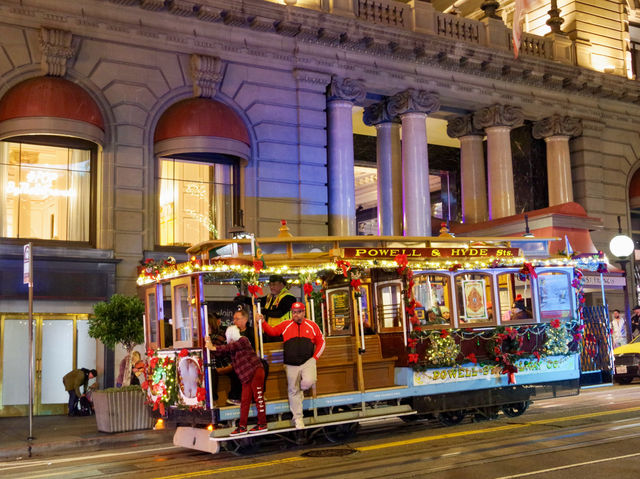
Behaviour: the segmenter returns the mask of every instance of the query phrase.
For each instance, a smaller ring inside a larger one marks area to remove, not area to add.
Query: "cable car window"
[[[468,323],[481,324],[491,324],[495,323],[492,294],[493,286],[493,279],[491,275],[479,273],[463,273],[455,277],[455,283],[457,302],[457,306],[460,324]]]
[[[414,296],[416,301],[421,305],[416,307],[416,314],[422,326],[435,326],[450,325],[452,321],[451,311],[450,282],[449,276],[438,274],[419,274],[414,277]]]
[[[351,298],[349,287],[342,287],[326,291],[327,295],[329,316],[329,336],[342,335],[350,335],[352,331]]]
[[[537,274],[538,287],[540,299],[540,319],[543,321],[550,321],[554,319],[569,320],[572,316],[572,306],[571,297],[572,293],[569,275],[563,272],[545,272]]]
[[[376,287],[377,311],[379,330],[381,332],[402,331],[402,309],[403,305],[402,294],[402,283],[398,280],[397,282],[378,284]]]
[[[534,320],[534,311],[532,297],[532,287],[529,275],[523,275],[517,271],[498,275],[498,285],[500,308],[500,318],[502,323],[509,322],[521,321],[530,322]]]

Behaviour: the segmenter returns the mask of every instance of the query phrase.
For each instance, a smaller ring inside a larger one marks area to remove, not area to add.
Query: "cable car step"
[[[373,420],[390,418],[415,414],[417,413],[408,405],[401,405],[372,409],[368,409],[363,412],[358,410],[319,415],[316,417],[304,417],[305,429],[309,429],[358,422],[365,422]],[[268,423],[268,431],[238,436],[229,436],[234,429],[233,427],[213,430],[211,434],[211,440],[223,441],[246,437],[251,437],[263,435],[288,432],[298,430],[291,426],[291,422],[287,420],[285,421],[274,421]]]

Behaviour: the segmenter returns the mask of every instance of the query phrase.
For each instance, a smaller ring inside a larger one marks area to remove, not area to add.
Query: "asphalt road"
[[[458,426],[444,427],[434,421],[408,423],[395,419],[368,424],[346,442],[333,443],[319,433],[311,444],[301,445],[279,438],[262,444],[259,451],[244,455],[225,451],[212,455],[175,447],[170,444],[135,448],[79,451],[72,455],[0,464],[0,478],[88,478],[107,477],[166,478],[201,477],[294,479],[299,478],[434,478],[479,479],[536,478],[635,479],[640,477],[640,384],[583,390],[580,396],[536,402],[524,415],[516,418],[501,417],[491,421],[473,422],[468,419]]]

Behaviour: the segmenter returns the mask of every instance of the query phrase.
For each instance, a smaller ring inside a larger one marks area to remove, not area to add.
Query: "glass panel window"
[[[381,331],[402,330],[402,309],[403,305],[402,296],[402,284],[398,282],[383,284],[377,286],[377,307],[379,327]]]
[[[532,321],[534,317],[532,303],[532,294],[530,277],[522,275],[518,272],[513,272],[498,275],[498,290],[500,306],[500,317],[502,322],[515,321]]]
[[[91,181],[91,151],[87,149],[79,149],[0,141],[0,237],[11,238],[34,238],[52,240],[89,242],[90,229]]]
[[[572,318],[572,304],[571,300],[572,290],[569,275],[561,272],[545,272],[539,273],[537,279],[538,283],[540,300],[540,317],[542,321],[549,321],[555,319],[567,320]]]
[[[331,290],[327,290],[327,296],[329,312],[329,335],[347,335],[351,334],[352,330],[351,299],[350,291],[348,287],[343,287]]]
[[[177,342],[190,341],[191,337],[190,318],[189,289],[187,285],[179,285],[174,288],[175,314],[174,320],[175,324],[175,341]]]
[[[489,323],[494,322],[492,298],[493,278],[489,275],[477,273],[464,273],[456,276],[455,281],[458,314],[461,324],[468,323]]]
[[[232,225],[233,199],[233,166],[167,158],[161,158],[159,166],[159,245],[189,245],[212,239],[224,238]]]
[[[416,300],[421,306],[416,308],[416,313],[420,321],[421,325],[442,325],[451,323],[451,309],[449,287],[449,277],[445,275],[435,274],[419,274],[414,277],[414,296]]]

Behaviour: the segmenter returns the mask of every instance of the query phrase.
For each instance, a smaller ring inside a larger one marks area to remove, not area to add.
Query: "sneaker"
[[[235,430],[230,433],[230,436],[238,436],[242,435],[247,434],[247,430],[246,427],[238,426]]]
[[[249,434],[252,434],[264,432],[268,431],[268,426],[266,425],[261,425],[259,424],[249,430]]]
[[[227,401],[226,401],[228,405],[240,405],[241,403],[241,401],[240,400],[232,399],[227,399]]]
[[[294,421],[294,425],[296,429],[303,429],[305,428],[305,424],[302,418],[296,418]]]

